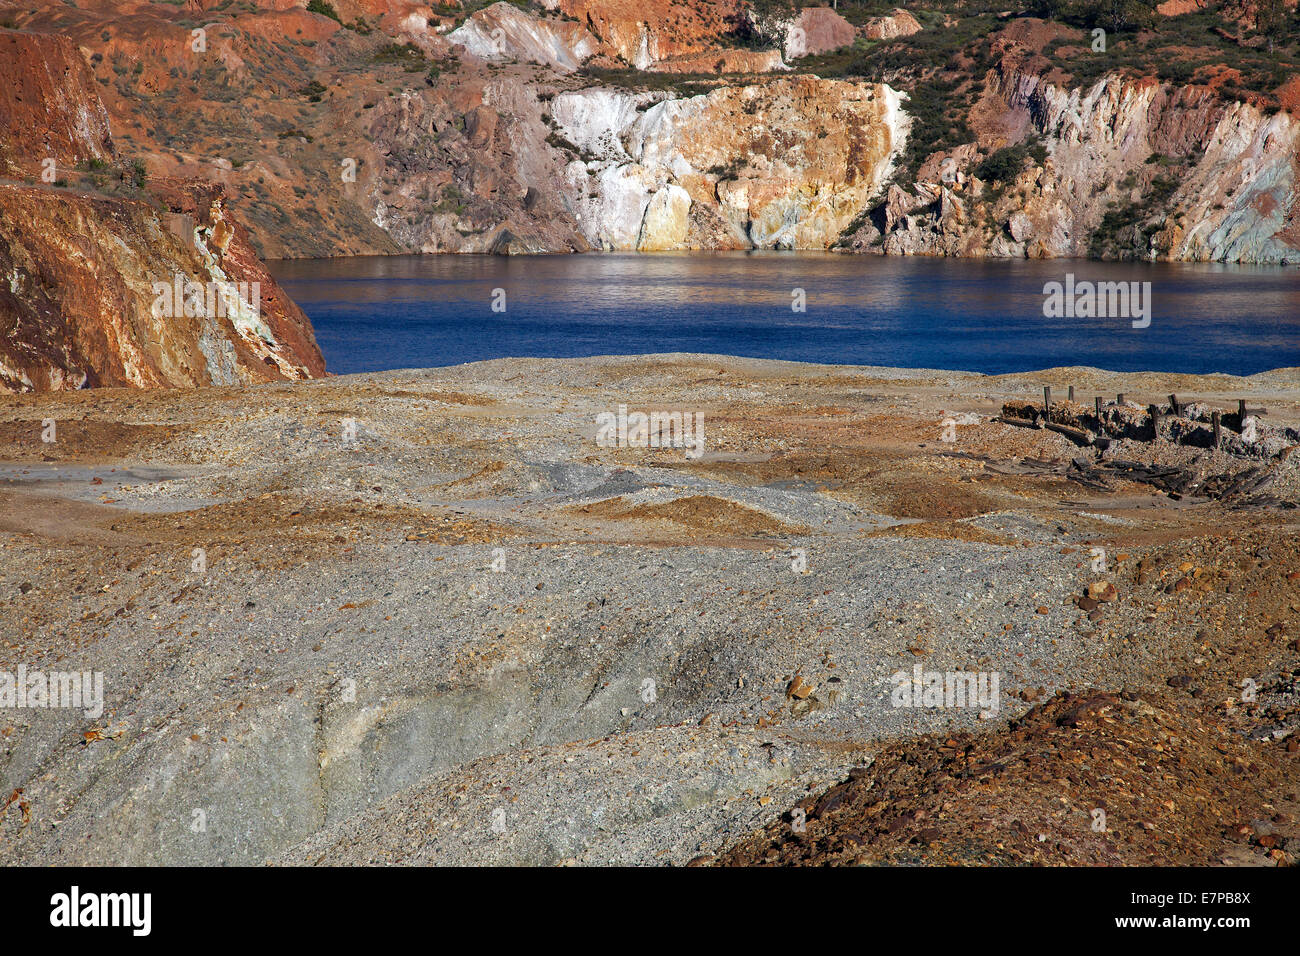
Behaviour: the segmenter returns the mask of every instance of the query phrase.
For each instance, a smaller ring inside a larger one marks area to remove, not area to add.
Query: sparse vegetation
[[[308,12],[323,15],[332,19],[341,24],[343,23],[342,19],[332,5],[326,0],[310,0],[306,8]]]
[[[147,170],[143,160],[135,159],[127,166],[127,180],[135,189],[143,189],[146,184],[147,178]]]
[[[583,151],[579,147],[557,132],[553,130],[546,137],[546,143],[554,148],[563,150],[569,153],[576,158],[583,156]]]
[[[1179,181],[1175,176],[1162,172],[1153,181],[1140,200],[1111,201],[1101,222],[1090,238],[1089,255],[1094,258],[1127,259],[1139,259],[1148,257],[1151,236],[1157,232],[1166,217],[1168,201],[1177,189]],[[1126,179],[1122,186],[1131,181]]]
[[[460,60],[452,54],[433,61],[426,75],[427,85],[434,86],[444,73],[455,72],[460,66]]]
[[[595,85],[605,85],[637,91],[665,91],[681,96],[691,96],[706,92],[720,85],[722,81],[714,74],[698,74],[645,72],[633,69],[609,69],[587,65],[575,73],[575,77]]]
[[[914,179],[920,166],[928,156],[936,152],[949,150],[974,140],[974,135],[966,121],[967,109],[964,100],[957,95],[957,86],[952,82],[936,76],[916,84],[911,92],[911,99],[908,108],[913,117],[912,130],[899,164],[900,174],[910,179]]]
[[[312,81],[297,91],[299,95],[306,97],[311,102],[321,102],[323,96],[327,91],[327,87],[316,80]]]
[[[737,180],[741,171],[745,165],[742,159],[738,158],[734,158],[729,163],[716,165],[708,170],[709,174],[717,177],[719,182],[723,182]]]
[[[436,213],[451,213],[458,216],[463,215],[467,208],[463,201],[464,197],[460,189],[455,184],[448,184],[442,188],[442,197],[438,203],[433,206],[432,211]]]
[[[989,155],[974,168],[974,175],[987,183],[994,183],[1004,185],[1011,183],[1022,171],[1027,161],[1032,159],[1040,167],[1047,158],[1047,151],[1039,138],[1035,136],[1015,145],[1002,148]]]
[[[416,46],[410,42],[403,44],[389,43],[380,48],[372,57],[373,61],[377,63],[402,66],[407,72],[421,72],[425,70],[427,61],[423,52]]]
[[[1029,15],[1042,17],[1078,29],[1077,37],[1056,39],[1042,51],[1078,85],[1090,85],[1107,72],[1120,72],[1135,76],[1153,76],[1179,87],[1196,82],[1207,83],[1225,67],[1241,76],[1237,82],[1219,82],[1216,87],[1224,97],[1253,101],[1265,108],[1276,104],[1275,90],[1300,70],[1300,18],[1293,14],[1279,21],[1268,11],[1256,18],[1254,30],[1227,16],[1220,3],[1173,17],[1155,15],[1146,0],[1077,0],[1031,0],[1024,10]],[[1104,54],[1093,50],[1090,31],[1097,28],[1106,30]]]

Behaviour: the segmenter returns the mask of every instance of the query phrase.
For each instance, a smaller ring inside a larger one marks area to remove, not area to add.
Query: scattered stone
[[[1110,602],[1116,600],[1118,596],[1117,590],[1114,584],[1108,581],[1098,581],[1089,584],[1087,590],[1087,597],[1099,602]]]

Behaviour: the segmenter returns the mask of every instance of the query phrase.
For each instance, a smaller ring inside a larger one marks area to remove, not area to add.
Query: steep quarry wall
[[[1293,215],[1297,153],[1297,123],[1284,111],[1267,117],[1250,105],[1224,102],[1202,88],[1172,89],[1152,81],[1131,81],[1109,76],[1088,89],[1063,90],[1034,76],[1012,74],[994,85],[1014,111],[1024,112],[1050,145],[1051,169],[1030,191],[1031,209],[1039,197],[1052,194],[1125,199],[1121,185],[1130,174],[1140,177],[1152,156],[1189,159],[1186,169],[1179,170],[1177,191],[1171,197],[1165,229],[1152,238],[1146,253],[1153,258],[1261,262],[1298,261],[1296,246],[1284,234]],[[1105,206],[1095,199],[1087,203],[1047,204],[1066,229],[1052,251],[1057,255],[1082,254],[1082,236],[1099,224]]]
[[[12,122],[0,135],[10,174],[34,171],[25,182],[0,183],[0,391],[38,391],[95,386],[187,386],[248,383],[308,378],[325,372],[309,321],[278,287],[253,252],[245,229],[231,216],[219,188],[194,181],[153,181],[144,186],[117,165],[103,107],[92,88],[87,67],[74,46],[60,37],[0,33],[0,75],[24,77],[6,107]],[[72,175],[77,162],[96,160],[95,175],[115,193],[100,192],[94,180],[71,185],[40,179],[42,160],[52,151],[61,175]]]
[[[54,189],[0,184],[0,390],[39,391],[99,386],[155,387],[218,384],[234,385],[315,377],[325,372],[309,321],[277,286],[252,253],[242,228],[230,220],[220,200],[204,188],[182,183],[174,187],[176,213],[147,200],[125,200]],[[155,282],[175,289],[180,275],[182,297],[161,301]],[[229,297],[217,304],[217,291],[231,287],[242,304]]]
[[[367,115],[366,135],[376,154],[366,166],[368,209],[374,223],[410,251],[515,254],[585,250],[589,249],[555,182],[563,153],[545,144],[549,132],[542,121],[543,106],[534,88],[505,79],[457,88],[455,96],[439,97],[418,89],[383,99]]]
[[[66,37],[30,34],[0,29],[0,66],[4,71],[0,91],[0,174],[13,177],[38,176],[46,159],[55,159],[56,168],[96,159],[105,161],[113,154],[108,115],[73,41]]]
[[[1158,257],[1180,260],[1268,263],[1300,263],[1300,216],[1297,209],[1297,168],[1300,163],[1300,124],[1286,111],[1267,116],[1249,105],[1236,103],[1222,115],[1204,146],[1204,158],[1183,181],[1176,197],[1177,213],[1153,239],[1152,248]]]
[[[719,76],[729,74],[762,73],[785,69],[785,64],[779,50],[754,50],[725,48],[654,61],[648,68],[648,72],[663,73],[687,73]]]
[[[55,152],[61,168],[113,156],[109,116],[120,152],[155,176],[220,181],[266,256],[465,252],[518,254],[596,249],[826,248],[900,255],[1039,257],[1104,256],[1252,262],[1296,262],[1296,119],[1286,106],[1270,114],[1211,88],[1112,75],[1080,85],[1044,49],[1081,31],[1015,16],[990,33],[993,68],[978,78],[957,61],[943,109],[959,102],[971,141],[949,151],[904,159],[913,109],[906,94],[876,93],[863,81],[825,81],[795,71],[862,36],[883,44],[921,31],[921,21],[902,8],[854,26],[829,7],[755,10],[743,0],[546,0],[543,11],[499,2],[476,12],[455,31],[452,8],[398,0],[337,0],[341,24],[292,0],[228,8],[207,2],[209,52],[197,55],[188,42],[190,16],[168,5],[87,0],[12,5],[9,20],[33,32],[0,31],[14,80],[0,92],[7,134],[0,137],[0,165],[13,177],[33,180],[36,159]],[[1033,156],[1008,182],[983,181],[990,156],[1019,144]],[[743,23],[757,24],[768,49],[740,44]],[[923,124],[937,122],[931,95],[914,109]],[[95,72],[62,68],[80,50]],[[947,28],[921,13],[930,41]],[[914,139],[935,141],[933,128],[920,126]],[[62,51],[47,63],[42,42]],[[967,79],[981,90],[970,106]]]
[[[563,136],[580,150],[564,170],[567,193],[577,219],[592,245],[605,250],[730,249],[750,248],[823,249],[831,245],[887,177],[905,136],[907,122],[897,93],[886,86],[801,77],[725,88],[697,96],[656,101],[650,95],[593,88],[561,94],[554,99],[551,112]]]
[[[1132,80],[1109,74],[1088,88],[1062,88],[1031,72],[992,71],[976,115],[1001,134],[987,142],[989,148],[1038,138],[1047,153],[1042,163],[1031,162],[1001,191],[978,179],[978,157],[972,147],[933,156],[922,166],[916,186],[892,189],[875,217],[845,243],[851,249],[901,255],[1079,257],[1104,249],[1146,259],[1271,263],[1300,263],[1296,181],[1300,142],[1296,119],[1283,110],[1270,116],[1247,104],[1227,102],[1203,87],[1172,88],[1152,80]],[[1145,211],[1111,236],[1106,216],[1146,202]],[[1149,197],[1163,185],[1169,194],[1158,203]]]
[[[572,72],[597,51],[597,39],[579,23],[566,20],[555,21],[532,16],[509,3],[499,2],[476,12],[460,27],[448,34],[448,39],[465,47],[470,54],[489,61],[505,61],[513,58],[541,64],[563,73]]]
[[[658,61],[713,51],[719,46],[719,38],[730,30],[741,7],[739,0],[700,0],[687,4],[676,3],[671,0],[541,0],[543,7],[570,17],[586,26],[599,40],[601,53],[639,69],[648,70]]]

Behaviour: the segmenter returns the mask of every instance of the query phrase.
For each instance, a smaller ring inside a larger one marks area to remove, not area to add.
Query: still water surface
[[[1000,373],[1082,364],[1114,370],[1244,374],[1300,365],[1300,271],[1293,268],[1184,264],[1121,264],[1080,261],[1002,261],[904,258],[797,253],[668,253],[529,256],[400,256],[271,262],[272,272],[311,319],[330,371],[340,373],[448,365],[501,357],[560,357],[671,352],[699,352],[817,362],[966,370]],[[1129,318],[1044,318],[1044,284],[1064,281],[1069,272],[1079,281],[1151,282],[1151,327],[1135,330]],[[806,312],[791,311],[794,289],[805,290]],[[504,289],[506,312],[492,312],[495,289]]]

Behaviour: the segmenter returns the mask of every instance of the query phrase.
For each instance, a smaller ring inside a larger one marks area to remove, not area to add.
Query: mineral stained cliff
[[[565,169],[565,181],[583,233],[594,246],[610,250],[824,248],[842,232],[886,178],[907,132],[899,95],[887,86],[833,81],[804,76],[755,85],[729,86],[693,98],[647,101],[643,96],[601,89],[560,93],[550,106],[562,135],[581,151]]]
[[[1176,83],[1130,67],[1073,75],[1053,50],[1087,49],[1085,31],[1010,13],[980,27],[979,46],[952,40],[950,59],[926,53],[960,31],[961,10],[944,6],[879,11],[723,0],[552,0],[434,5],[402,0],[340,0],[308,10],[306,0],[192,5],[189,12],[158,3],[0,2],[0,19],[22,30],[67,37],[93,73],[70,81],[97,86],[107,114],[78,116],[78,151],[114,131],[118,155],[141,162],[151,176],[205,179],[222,185],[246,221],[257,253],[280,257],[416,252],[523,253],[611,250],[794,248],[897,255],[1129,258],[1260,263],[1299,262],[1296,105],[1300,80],[1257,82],[1219,60]],[[843,64],[881,47],[895,51],[884,78],[868,82]],[[990,181],[981,164],[1003,149],[1024,148],[1024,164],[1006,181]],[[1208,46],[1191,60],[1253,55],[1261,39],[1245,30],[1231,49]],[[962,132],[940,143],[921,127],[938,122]],[[1149,224],[1133,228],[1119,212],[1145,209]],[[201,10],[205,42],[196,50],[194,9]]]
[[[324,374],[324,364],[308,320],[278,287],[250,247],[247,231],[232,216],[220,187],[194,180],[147,180],[120,162],[109,132],[108,117],[81,54],[67,38],[0,31],[0,65],[17,83],[0,85],[0,164],[11,181],[0,182],[0,391],[40,391],[99,386],[190,386],[301,379]]]
[[[1047,158],[1026,168],[1000,198],[991,198],[983,183],[959,173],[963,154],[930,157],[913,189],[891,188],[877,221],[866,223],[847,243],[858,251],[875,242],[886,254],[1051,258],[1087,256],[1094,248],[1094,235],[1111,201],[1137,196],[1162,170],[1150,157],[1184,157],[1162,227],[1145,237],[1145,259],[1273,263],[1300,263],[1300,224],[1297,220],[1297,164],[1300,159],[1300,125],[1287,110],[1269,114],[1248,104],[1227,102],[1200,87],[1175,89],[1152,80],[1134,81],[1108,75],[1087,89],[1066,89],[1018,68],[992,72],[979,109],[1016,133],[1036,133],[1046,146]]]

